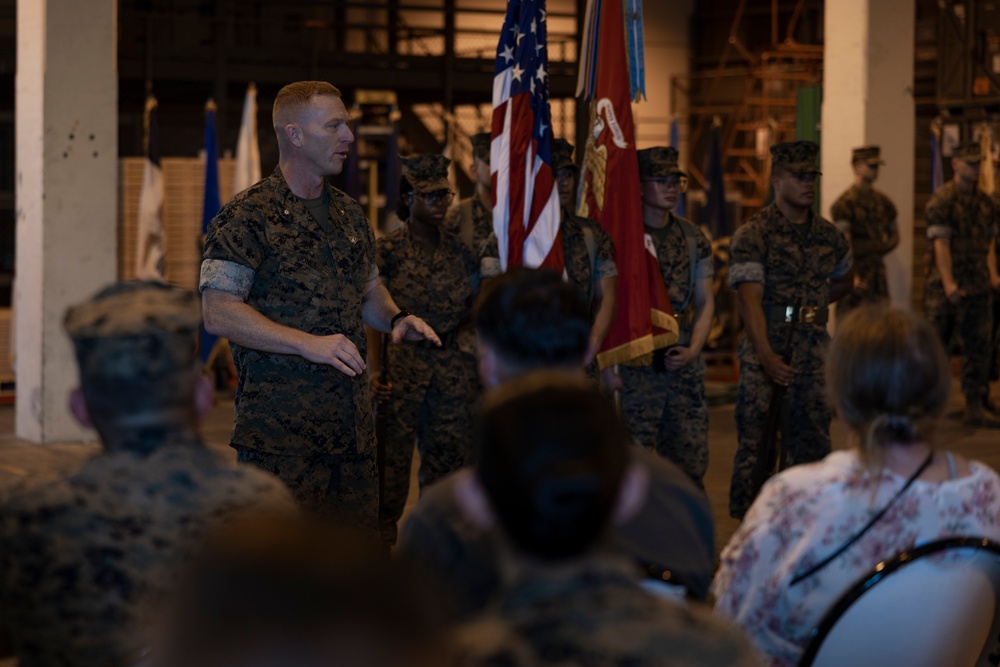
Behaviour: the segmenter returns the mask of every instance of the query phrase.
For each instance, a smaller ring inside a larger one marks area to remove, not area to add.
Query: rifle
[[[780,427],[783,402],[787,387],[772,382],[772,395],[761,437],[756,448],[757,456],[751,471],[751,494],[755,499],[766,480],[782,468],[785,456],[785,444]],[[786,318],[788,328],[784,344],[782,358],[783,363],[790,364],[793,338],[796,323],[791,319],[790,314]]]

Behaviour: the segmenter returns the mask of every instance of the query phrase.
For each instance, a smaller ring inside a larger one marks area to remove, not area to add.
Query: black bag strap
[[[933,460],[933,451],[931,451],[923,462],[905,483],[902,487],[876,515],[871,518],[865,526],[838,549],[822,561],[805,571],[796,575],[789,584],[793,586],[823,569],[852,546],[876,523],[880,520],[897,499],[903,495],[917,478],[926,470]]]

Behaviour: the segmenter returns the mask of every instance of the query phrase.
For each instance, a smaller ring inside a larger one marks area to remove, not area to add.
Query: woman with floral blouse
[[[721,556],[721,565],[713,584],[717,612],[736,620],[775,666],[796,665],[812,629],[842,593],[877,563],[922,543],[958,534],[1000,539],[1000,477],[987,466],[934,446],[933,429],[946,405],[950,386],[950,367],[943,348],[928,323],[899,310],[872,305],[853,312],[841,324],[831,346],[825,369],[830,400],[849,429],[849,449],[835,451],[820,462],[792,467],[769,480]]]

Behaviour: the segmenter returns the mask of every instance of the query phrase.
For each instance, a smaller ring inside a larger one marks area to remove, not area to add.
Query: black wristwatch
[[[405,310],[400,310],[397,314],[392,317],[390,321],[390,331],[394,328],[397,321],[406,317],[412,313],[404,309]]]

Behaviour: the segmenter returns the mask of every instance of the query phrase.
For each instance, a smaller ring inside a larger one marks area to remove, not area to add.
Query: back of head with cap
[[[64,325],[73,342],[80,373],[80,384],[90,417],[107,444],[111,421],[127,419],[135,423],[155,422],[160,414],[174,410],[189,411],[193,416],[197,361],[196,337],[200,326],[200,302],[196,294],[157,283],[130,282],[112,285],[81,304],[70,308],[65,315]]]
[[[562,560],[580,556],[596,545],[609,526],[626,468],[628,435],[611,402],[590,381],[551,371],[539,371],[511,380],[486,395],[476,429],[478,456],[476,474],[502,531],[520,553],[547,560]]]

